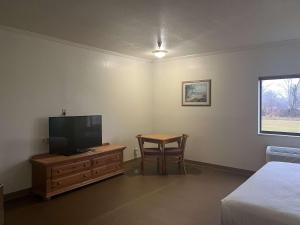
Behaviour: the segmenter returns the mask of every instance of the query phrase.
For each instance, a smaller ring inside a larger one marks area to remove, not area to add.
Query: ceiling
[[[259,45],[267,43],[300,38],[300,0],[294,0],[158,0],[28,0],[24,1],[16,0],[0,0],[0,24],[6,26],[22,29],[82,44],[137,57],[153,59],[152,51],[155,47],[157,39],[161,35],[163,42],[163,47],[170,51],[167,57],[174,57],[212,52]]]

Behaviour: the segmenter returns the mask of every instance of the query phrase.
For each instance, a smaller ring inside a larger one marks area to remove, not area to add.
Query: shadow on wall
[[[134,149],[136,145],[137,147],[136,139],[134,135],[132,135],[132,138],[121,138],[118,136],[113,137],[109,140],[110,144],[118,144],[125,145],[126,147],[126,149],[124,151],[124,160],[126,161],[130,160],[134,158]]]
[[[41,118],[36,118],[33,124],[33,130],[32,135],[33,133],[34,140],[31,147],[33,155],[37,154],[46,153],[49,151],[49,144],[45,141],[49,136],[49,132],[48,117],[45,117]]]
[[[31,170],[30,157],[36,154],[47,153],[48,151],[48,145],[42,141],[48,136],[48,118],[39,118],[34,120],[33,125],[29,131],[24,130],[22,136],[10,139],[3,140],[0,147],[1,151],[0,164],[0,183],[4,183],[4,192],[7,193],[18,191],[22,189],[29,188],[31,185]]]

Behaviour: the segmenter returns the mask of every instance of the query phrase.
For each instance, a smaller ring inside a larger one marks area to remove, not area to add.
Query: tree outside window
[[[259,82],[260,82],[260,132],[263,133],[288,134],[289,135],[300,135],[300,75],[293,75],[291,76],[286,76],[261,78]]]

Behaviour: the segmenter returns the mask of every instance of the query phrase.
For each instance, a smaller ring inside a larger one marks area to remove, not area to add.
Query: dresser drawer
[[[90,168],[91,166],[91,161],[89,160],[84,160],[86,161],[75,162],[58,166],[56,166],[51,169],[51,174],[53,179],[54,178],[64,176],[69,174],[76,173],[82,171],[83,171]]]
[[[92,176],[94,177],[98,177],[104,175],[108,173],[117,171],[121,169],[122,169],[122,165],[119,163],[115,163],[111,164],[95,168],[92,171]]]
[[[68,176],[62,178],[54,179],[51,180],[51,188],[52,190],[59,189],[65,187],[82,182],[87,180],[91,178],[91,172],[90,170],[88,171],[83,172]]]
[[[97,157],[92,160],[92,164],[94,167],[98,167],[106,165],[111,163],[120,162],[118,161],[122,160],[122,154],[121,152],[117,152],[115,153],[108,154],[101,156]]]

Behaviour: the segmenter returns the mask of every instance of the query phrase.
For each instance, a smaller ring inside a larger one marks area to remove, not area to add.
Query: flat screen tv
[[[53,117],[49,117],[49,152],[52,154],[57,154],[70,155],[79,153],[84,152],[88,150],[93,147],[102,145],[102,115],[92,115],[90,116],[71,116]]]

